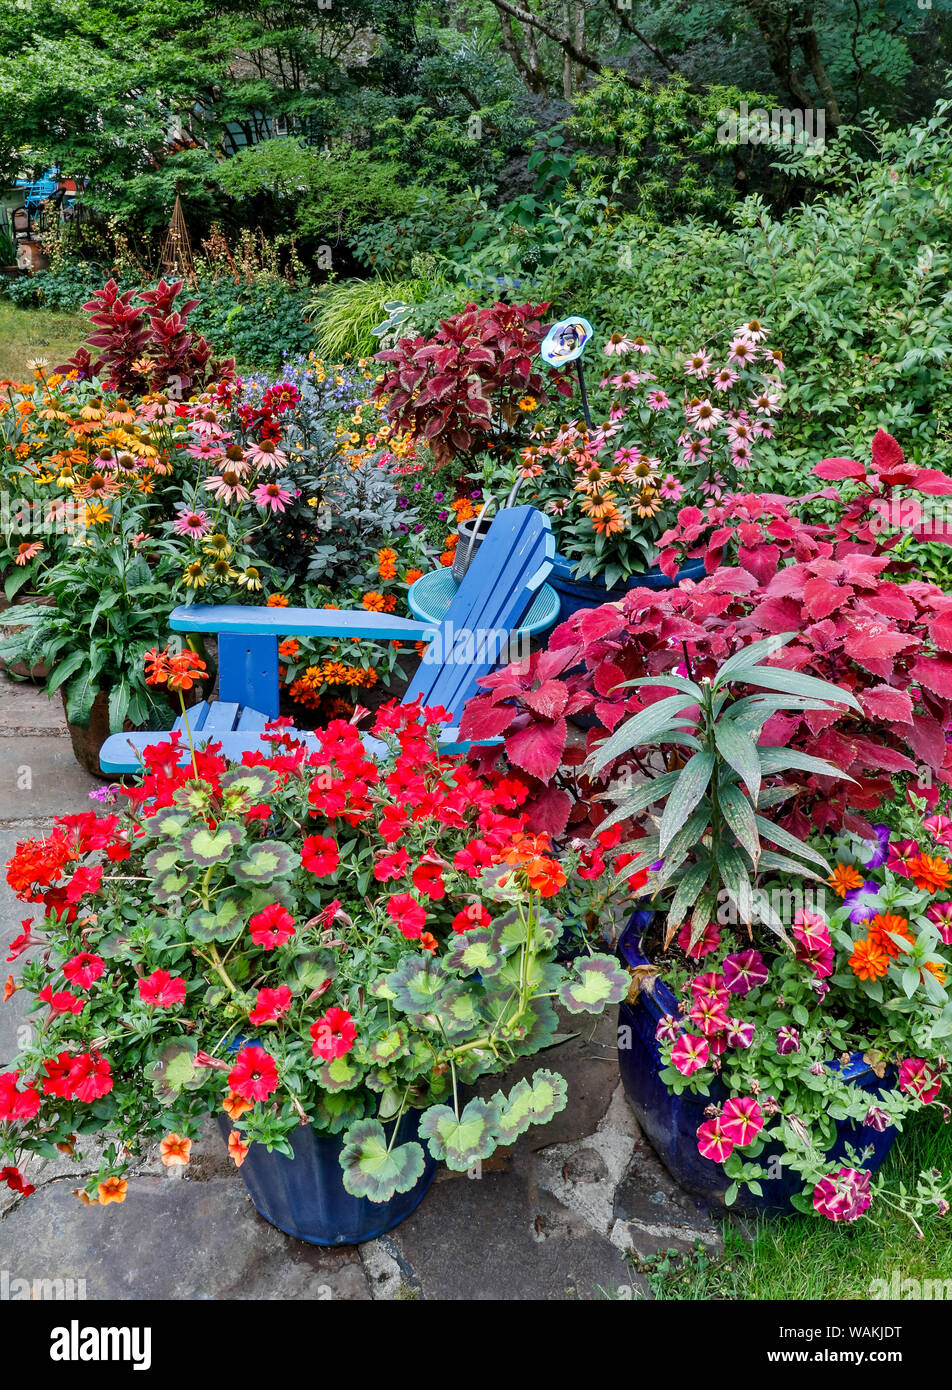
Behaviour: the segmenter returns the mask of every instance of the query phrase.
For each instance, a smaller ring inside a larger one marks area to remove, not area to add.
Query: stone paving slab
[[[153,1151],[135,1168],[125,1203],[87,1208],[72,1195],[82,1175],[99,1167],[95,1149],[88,1146],[78,1164],[67,1158],[32,1163],[28,1174],[38,1190],[26,1201],[0,1191],[0,1276],[6,1271],[8,1291],[0,1284],[0,1298],[20,1297],[33,1280],[83,1279],[86,1298],[357,1300],[583,1300],[646,1296],[646,1283],[633,1264],[662,1248],[689,1249],[699,1239],[712,1246],[721,1243],[718,1222],[677,1188],[639,1132],[619,1084],[614,1016],[564,1016],[565,1041],[541,1056],[526,1059],[505,1078],[488,1078],[479,1089],[489,1094],[544,1065],[562,1073],[568,1082],[568,1106],[547,1126],[527,1132],[511,1149],[498,1151],[474,1176],[441,1172],[419,1208],[393,1232],[362,1246],[323,1250],[282,1234],[257,1215],[210,1119],[194,1148],[192,1164],[181,1178],[164,1170]],[[0,856],[5,864],[18,840],[46,833],[53,815],[87,810],[94,781],[75,763],[60,707],[29,685],[0,678]],[[3,959],[29,911],[0,880],[0,982],[23,965]],[[16,993],[0,1010],[0,1071],[17,1050],[17,1032],[25,1017],[24,997]]]

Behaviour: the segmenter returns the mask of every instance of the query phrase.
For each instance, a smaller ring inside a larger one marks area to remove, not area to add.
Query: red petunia
[[[291,1005],[292,997],[290,988],[285,984],[274,988],[265,987],[258,990],[255,1008],[249,1013],[249,1019],[251,1023],[256,1025],[274,1021],[287,1012]]]
[[[443,864],[439,862],[430,862],[424,861],[413,870],[412,877],[413,884],[417,891],[437,901],[445,897],[446,891],[445,885],[442,875]]]
[[[406,869],[410,861],[410,857],[406,850],[401,848],[400,850],[388,855],[381,855],[375,863],[373,872],[376,880],[382,882],[403,877]]]
[[[70,1013],[76,1015],[82,1012],[86,1002],[69,991],[53,991],[51,986],[47,985],[39,993],[37,997],[43,1002],[49,1004],[54,1014]]]
[[[91,1103],[107,1094],[113,1087],[110,1065],[107,1060],[95,1052],[73,1056],[68,1076],[69,1098],[78,1100],[84,1103]]]
[[[266,950],[271,950],[283,945],[295,934],[294,919],[288,911],[277,903],[272,903],[250,918],[249,925],[250,934],[254,943]]]
[[[349,1012],[333,1006],[324,1015],[311,1025],[309,1030],[312,1038],[312,1052],[315,1057],[331,1060],[344,1056],[353,1047],[356,1037],[356,1027]]]
[[[253,1102],[265,1100],[277,1088],[279,1081],[276,1065],[273,1058],[263,1049],[257,1046],[245,1046],[238,1052],[235,1064],[228,1076],[228,1083],[231,1090],[244,1099]]]
[[[80,952],[63,965],[63,972],[67,979],[78,988],[87,989],[105,972],[105,963],[99,956],[88,952]]]
[[[29,1085],[19,1090],[20,1073],[15,1071],[0,1074],[0,1121],[9,1121],[31,1119],[35,1117],[41,1107],[41,1096],[37,1089]]]
[[[186,991],[185,980],[180,977],[172,977],[168,971],[158,969],[149,976],[138,980],[138,988],[141,1000],[148,1005],[165,1008],[184,1002]]]
[[[390,896],[387,905],[387,912],[406,939],[419,939],[427,917],[426,910],[410,893],[401,893]]]
[[[340,856],[338,844],[333,838],[319,835],[313,835],[306,838],[303,843],[301,855],[303,867],[318,877],[329,876],[337,870],[340,862]]]

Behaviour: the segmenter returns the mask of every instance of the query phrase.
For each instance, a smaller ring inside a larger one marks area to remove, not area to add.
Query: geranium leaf
[[[492,1103],[477,1098],[469,1101],[458,1118],[453,1109],[446,1105],[434,1106],[425,1111],[420,1123],[420,1134],[428,1140],[431,1155],[455,1171],[465,1172],[478,1160],[488,1157],[496,1146],[495,1129],[498,1119],[496,1107]]]
[[[498,1143],[509,1145],[533,1124],[547,1123],[555,1114],[564,1109],[567,1102],[567,1085],[563,1077],[543,1068],[534,1074],[531,1081],[521,1078],[506,1097],[501,1090],[494,1095],[493,1102],[497,1111],[496,1131]]]
[[[234,849],[244,837],[241,827],[231,823],[218,824],[214,831],[205,826],[199,826],[185,832],[181,839],[181,852],[184,857],[202,868],[225,862],[230,858]]]
[[[270,883],[272,879],[289,875],[295,867],[295,857],[285,845],[277,841],[262,841],[251,846],[245,853],[242,859],[233,865],[231,871],[239,881],[251,883]]]
[[[629,978],[626,972],[622,971],[612,957],[600,953],[575,961],[570,975],[561,982],[558,988],[558,999],[569,1012],[600,1012],[605,1006],[620,1002],[626,995],[629,985]]]
[[[397,1192],[409,1192],[424,1174],[425,1160],[421,1145],[413,1141],[389,1148],[382,1124],[376,1120],[360,1120],[347,1130],[340,1158],[344,1188],[352,1196],[365,1197],[374,1202],[388,1202]]]

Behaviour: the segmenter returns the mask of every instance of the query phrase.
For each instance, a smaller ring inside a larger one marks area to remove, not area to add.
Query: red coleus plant
[[[626,717],[671,692],[660,686],[635,695],[623,683],[648,673],[710,674],[734,651],[766,634],[799,633],[774,656],[773,664],[805,672],[848,688],[862,704],[863,716],[849,710],[776,714],[764,727],[761,743],[793,748],[829,760],[850,776],[853,782],[803,775],[798,792],[777,814],[797,834],[842,824],[869,834],[866,814],[892,795],[892,774],[917,774],[920,785],[952,781],[952,753],[946,733],[952,723],[952,598],[935,585],[908,577],[912,566],[891,553],[896,542],[880,523],[901,516],[900,488],[932,496],[952,494],[952,477],[906,464],[896,441],[881,431],[874,442],[872,470],[848,460],[823,460],[814,471],[824,480],[847,479],[859,486],[847,499],[834,487],[794,500],[769,495],[737,496],[706,509],[686,508],[663,540],[662,566],[671,574],[688,558],[704,555],[707,578],[665,591],[631,589],[623,602],[577,613],[553,632],[547,653],[534,657],[521,677],[510,667],[481,681],[486,688],[466,709],[460,731],[469,738],[503,735],[509,760],[537,780],[532,822],[558,833],[567,820],[600,822],[604,814],[587,787],[576,804],[567,763],[581,760],[569,743],[567,717],[581,714],[598,723],[586,736],[591,748]],[[796,510],[818,498],[835,505],[833,521],[802,521]],[[940,539],[936,524],[915,513],[914,535]]]
[[[77,370],[82,378],[100,377],[105,385],[127,395],[169,390],[183,398],[213,381],[233,374],[234,362],[213,363],[211,347],[203,337],[189,332],[186,320],[200,301],[192,299],[175,306],[184,282],[167,283],[164,277],[153,291],[120,290],[112,278],[82,306],[96,329],[74,356],[59,371]],[[87,348],[99,348],[100,356],[94,360]]]
[[[442,321],[435,337],[401,338],[396,348],[379,353],[376,360],[393,364],[372,392],[375,400],[386,401],[388,417],[396,429],[427,440],[438,465],[504,441],[520,414],[519,400],[531,396],[536,405],[547,403],[550,398],[544,380],[534,363],[544,331],[539,317],[548,307],[547,303],[514,305],[498,302],[482,310],[470,303],[461,313]],[[572,387],[559,374],[550,374],[547,382],[563,395],[571,395]]]

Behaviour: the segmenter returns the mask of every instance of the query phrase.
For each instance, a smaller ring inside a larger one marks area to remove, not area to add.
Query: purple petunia
[[[876,841],[865,841],[864,843],[870,850],[869,856],[863,861],[866,868],[871,869],[879,867],[886,863],[888,856],[890,833],[889,827],[882,824],[872,826],[876,836]]]

